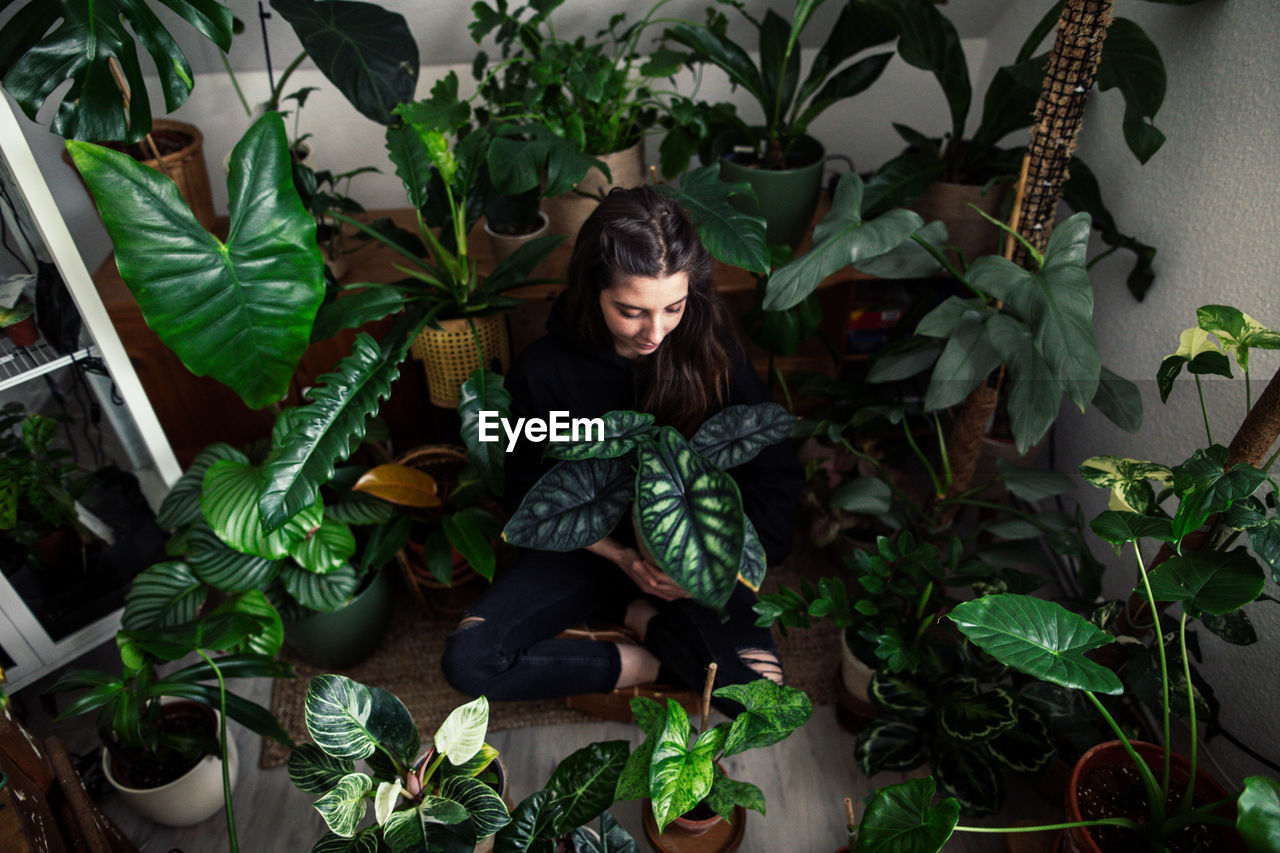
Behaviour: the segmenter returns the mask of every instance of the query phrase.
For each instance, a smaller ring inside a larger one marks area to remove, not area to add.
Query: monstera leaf
[[[145,0],[33,0],[13,14],[0,32],[0,70],[5,88],[32,121],[47,98],[71,78],[73,84],[65,90],[50,128],[65,139],[139,141],[151,128],[152,109],[133,34],[151,57],[156,69],[167,112],[183,105],[194,85],[192,71],[181,49]],[[231,47],[233,17],[230,9],[215,0],[159,0],[224,52]],[[124,100],[111,72],[113,63],[122,73],[131,97]]]
[[[689,442],[691,448],[718,468],[726,470],[751,461],[763,448],[786,439],[797,419],[777,403],[760,403],[753,405],[734,405],[726,407],[703,423]]]
[[[325,75],[363,115],[383,125],[394,124],[392,111],[396,105],[413,100],[419,67],[417,43],[402,15],[384,9],[378,5],[350,0],[271,0],[271,6],[290,23],[307,53]]]
[[[335,463],[350,454],[354,443],[365,436],[368,418],[375,414],[399,373],[399,367],[421,325],[422,312],[412,311],[400,316],[380,344],[364,332],[357,336],[351,353],[340,361],[333,372],[319,377],[317,386],[309,390],[310,404],[299,408],[293,426],[275,449],[264,468],[264,482],[259,505],[264,524],[271,530],[281,527],[297,512],[317,500],[319,488],[333,476]]]
[[[1111,635],[1079,616],[1054,603],[1024,595],[1000,594],[962,603],[953,609],[949,617],[970,640],[1000,662],[1036,678],[1065,687],[1117,695],[1124,691],[1120,680],[1110,669],[1085,657],[1085,653],[1112,642]]]
[[[814,229],[812,249],[774,272],[769,280],[763,306],[767,310],[785,310],[801,302],[813,292],[824,278],[851,264],[856,265],[889,252],[907,240],[924,225],[918,214],[903,210],[893,210],[875,219],[864,222],[861,214],[863,185],[856,173],[848,172],[841,177],[829,213]]]
[[[729,600],[738,575],[745,541],[745,517],[736,481],[698,456],[672,427],[663,427],[654,442],[639,447],[635,499],[639,536],[659,567],[701,604],[718,610]]]
[[[120,275],[138,302],[148,325],[195,375],[210,376],[232,388],[250,408],[262,408],[283,398],[309,340],[312,323],[324,296],[323,263],[315,237],[315,223],[294,190],[283,120],[270,112],[255,122],[232,151],[228,181],[230,228],[225,242],[208,233],[196,220],[169,179],[123,154],[83,142],[67,142],[67,147],[93,195],[112,241]]]
[[[561,462],[551,469],[530,489],[506,526],[503,536],[510,544],[542,550],[567,551],[584,547],[608,534],[622,517],[631,498],[632,475],[627,464],[621,459],[590,459],[578,462]]]
[[[689,213],[702,241],[711,255],[726,264],[766,275],[770,271],[769,254],[765,239],[765,220],[758,214],[754,194],[749,184],[721,181],[719,164],[712,164],[682,174],[678,189],[671,184],[659,184],[658,191],[680,203]],[[736,200],[749,200],[749,212],[744,212]]]
[[[315,744],[328,755],[336,759],[355,760],[369,757],[380,747],[386,748],[403,763],[408,764],[414,759],[421,743],[418,732],[407,709],[393,694],[379,688],[366,686],[341,675],[326,674],[315,676],[310,683],[304,705],[307,730]]]

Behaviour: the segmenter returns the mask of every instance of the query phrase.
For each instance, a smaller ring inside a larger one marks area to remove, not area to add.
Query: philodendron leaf
[[[864,813],[853,853],[937,853],[950,837],[958,821],[960,806],[955,798],[946,798],[934,805],[936,784],[931,777],[913,779],[878,790]]]
[[[714,755],[723,743],[726,731],[720,726],[701,733],[691,749],[689,743],[691,728],[687,714],[679,704],[668,698],[666,725],[655,743],[650,772],[652,807],[660,832],[676,818],[693,808],[710,790],[714,776]]]
[[[591,744],[573,753],[560,762],[544,788],[553,794],[552,804],[562,811],[554,826],[555,835],[561,835],[592,820],[613,803],[618,780],[630,754],[629,742],[620,740]]]
[[[1171,522],[1168,518],[1147,516],[1125,511],[1107,510],[1094,519],[1089,526],[1101,538],[1118,548],[1132,541],[1148,538],[1169,542],[1174,540]]]
[[[765,237],[765,221],[757,212],[754,193],[748,183],[730,183],[720,180],[720,164],[712,164],[681,174],[679,187],[666,183],[657,185],[659,192],[674,199],[688,211],[702,241],[712,256],[726,264],[761,274],[768,274],[770,267]],[[750,199],[749,212],[744,212],[736,199]]]
[[[1076,214],[1053,229],[1042,267],[1037,271],[1026,270],[1001,257],[986,256],[975,261],[968,271],[968,279],[973,287],[1004,301],[1006,310],[1031,327],[1036,350],[1047,363],[1052,376],[1056,378],[1082,412],[1096,395],[1101,366],[1092,318],[1093,296],[1085,263],[1085,255],[1090,229],[1090,217],[1086,214]]]
[[[294,513],[317,500],[320,487],[333,477],[335,463],[347,457],[366,431],[368,419],[378,411],[381,401],[388,396],[412,341],[423,321],[422,311],[411,309],[398,318],[379,343],[363,332],[357,336],[350,354],[339,361],[333,372],[321,375],[307,394],[311,402],[297,410],[296,422],[272,453],[263,470],[264,483],[259,504],[264,523],[272,529],[278,528]]]
[[[200,509],[200,495],[205,474],[210,466],[216,462],[225,459],[248,464],[248,458],[239,450],[226,443],[216,443],[206,447],[199,452],[191,464],[166,495],[155,521],[166,530],[175,530],[203,520]]]
[[[1112,636],[1081,617],[1052,602],[1018,594],[1000,594],[962,603],[952,610],[949,617],[970,640],[1000,662],[1036,678],[1066,687],[1116,695],[1123,693],[1123,686],[1113,671],[1085,657],[1085,653],[1112,642]]]
[[[705,802],[713,811],[727,822],[732,823],[736,806],[753,809],[762,815],[766,814],[766,804],[763,792],[755,784],[729,779],[721,769],[717,767],[711,789],[706,796]]]
[[[1280,518],[1274,517],[1269,518],[1267,523],[1249,531],[1250,544],[1258,555],[1270,566],[1273,580],[1280,585]]]
[[[734,405],[726,407],[703,423],[689,442],[689,446],[718,468],[727,470],[750,461],[763,449],[787,438],[797,419],[777,403],[760,403],[752,405]]]
[[[1186,329],[1180,335],[1178,348],[1171,354],[1163,359],[1157,373],[1157,383],[1162,402],[1166,402],[1172,390],[1174,382],[1185,365],[1190,373],[1197,375],[1218,375],[1231,379],[1230,364],[1219,343],[1204,329],[1198,326]]]
[[[1213,550],[1191,551],[1170,557],[1151,572],[1149,579],[1154,597],[1159,601],[1178,601],[1189,607],[1191,616],[1203,612],[1223,616],[1257,599],[1265,584],[1265,574],[1261,565],[1242,546],[1226,552]]]
[[[280,559],[289,555],[290,548],[307,536],[310,531],[319,526],[323,518],[323,507],[318,498],[288,519],[284,525],[271,532],[265,530],[259,510],[258,500],[263,480],[261,473],[254,466],[230,460],[223,460],[213,464],[206,473],[201,498],[201,509],[209,525],[218,537],[236,550],[268,559]]]
[[[1226,471],[1228,450],[1220,445],[1214,445],[1207,449],[1197,449],[1187,461],[1173,469],[1173,489],[1180,499],[1173,520],[1173,532],[1178,540],[1205,523],[1212,514],[1228,510],[1234,502],[1251,496],[1267,477],[1264,472],[1245,463],[1236,464]]]
[[[969,310],[963,314],[954,332],[945,345],[934,367],[926,393],[924,404],[926,411],[945,409],[962,401],[1001,363],[1001,355],[993,346],[986,327],[987,314]]]
[[[353,837],[357,826],[367,812],[367,795],[373,788],[372,781],[368,775],[358,772],[354,772],[345,776],[332,788],[313,804],[323,818],[331,831],[342,837]]]
[[[1155,504],[1155,493],[1149,481],[1154,481],[1162,485],[1170,485],[1173,480],[1173,473],[1169,467],[1141,460],[1104,455],[1088,458],[1080,465],[1079,472],[1084,480],[1094,486],[1112,490],[1112,509],[1141,513],[1147,512]]]
[[[325,517],[319,526],[309,531],[305,537],[290,547],[290,555],[305,569],[316,574],[325,574],[341,568],[354,555],[356,548],[355,536],[349,526],[342,522]]]
[[[632,451],[640,440],[655,431],[653,415],[626,410],[606,412],[600,419],[603,423],[602,436],[588,426],[581,434],[570,427],[570,441],[548,441],[543,456],[561,460],[606,459],[621,457]]]
[[[695,453],[673,427],[662,427],[655,442],[639,447],[635,494],[638,534],[660,568],[700,603],[715,610],[723,607],[730,597],[739,572],[745,539],[745,526],[740,493],[734,480]]]
[[[360,830],[353,838],[347,838],[328,832],[312,846],[310,853],[377,853],[386,849],[382,840],[382,828],[377,826],[371,826]]]
[[[136,576],[126,596],[121,625],[126,630],[141,630],[178,625],[194,620],[206,597],[207,587],[196,578],[189,566],[182,562],[168,561],[154,564]]]
[[[763,304],[765,310],[775,311],[788,309],[806,299],[827,276],[849,265],[855,265],[885,254],[897,247],[923,227],[923,221],[917,214],[901,209],[892,210],[875,219],[864,222],[861,213],[863,185],[856,172],[845,172],[838,183],[830,211],[816,227],[813,234],[813,246],[809,251],[777,270],[770,276]]]
[[[584,547],[607,535],[622,517],[632,498],[633,476],[627,463],[621,459],[589,459],[581,461],[559,463],[540,478],[525,496],[505,527],[503,538],[511,544],[541,550],[569,551]]]
[[[1142,425],[1143,407],[1141,394],[1135,384],[1113,372],[1104,365],[1101,369],[1098,389],[1092,401],[1093,405],[1114,424],[1131,433],[1136,433]]]
[[[1245,779],[1244,788],[1237,802],[1238,814],[1235,826],[1250,853],[1275,853],[1277,839],[1280,839],[1280,782],[1264,776],[1253,776]]]
[[[734,719],[724,744],[723,756],[727,757],[753,748],[769,746],[782,740],[807,721],[812,713],[812,705],[808,696],[798,688],[778,684],[765,677],[745,684],[732,684],[716,689],[713,695],[739,703],[745,708]]]
[[[571,835],[573,848],[577,853],[641,853],[635,841],[625,829],[615,820],[608,809],[601,814],[598,833],[581,827],[574,830]]]
[[[525,798],[510,814],[510,822],[497,832],[494,842],[494,853],[554,853],[552,839],[555,835],[554,827],[559,820],[560,810],[553,802],[554,796],[551,791],[541,790]]]
[[[905,771],[913,769],[927,761],[928,757],[926,740],[921,732],[909,723],[891,716],[882,716],[872,721],[858,733],[854,754],[855,759],[863,773],[869,777],[881,771]]]
[[[506,805],[494,789],[478,779],[465,776],[457,775],[446,777],[440,784],[440,796],[461,804],[466,810],[477,840],[489,837],[509,823],[511,819]]]
[[[434,744],[438,753],[446,756],[451,763],[459,765],[471,759],[482,748],[488,724],[489,708],[486,697],[481,696],[476,699],[455,708],[444,721],[434,735]]]
[[[499,435],[499,441],[481,441],[480,425],[483,412],[496,413],[500,423],[511,416],[511,398],[504,386],[503,377],[484,367],[477,367],[461,387],[461,398],[457,409],[461,422],[460,431],[469,458],[479,470],[487,489],[496,496],[502,496],[504,489],[505,436]]]
[[[1139,162],[1144,163],[1159,150],[1166,138],[1151,121],[1162,104],[1166,88],[1165,69],[1158,49],[1139,25],[1130,20],[1117,17],[1111,22],[1097,69],[1097,82],[1100,92],[1118,88],[1125,102],[1122,130],[1127,144]]]
[[[388,817],[382,828],[384,839],[393,851],[415,851],[428,850],[427,840],[435,834],[432,830],[440,827],[467,823],[468,817],[467,810],[461,804],[445,798],[427,794],[415,807],[393,811]],[[469,846],[473,848],[475,842],[473,838]],[[459,845],[453,849],[467,849]]]
[[[152,108],[137,49],[139,41],[155,64],[167,112],[183,105],[194,85],[192,71],[180,47],[148,5],[122,0],[70,0],[56,3],[32,2],[9,17],[0,36],[0,70],[5,88],[33,122],[48,97],[61,90],[61,100],[50,129],[63,138],[138,141],[151,129]],[[230,50],[234,20],[231,10],[220,3],[170,2],[164,4],[222,50]],[[112,75],[119,72],[131,97],[123,99]],[[61,89],[66,80],[74,81],[68,89]]]
[[[309,57],[355,108],[368,118],[383,125],[396,123],[392,111],[398,104],[413,100],[419,68],[418,45],[403,16],[374,4],[349,0],[271,0],[271,7],[290,23]]]
[[[1062,385],[1054,375],[1049,364],[1036,348],[1031,330],[1025,323],[1005,314],[993,314],[985,323],[986,337],[1005,364],[1009,379],[1009,390],[1005,404],[1018,453],[1023,453],[1043,438],[1058,416],[1063,393]],[[954,342],[948,341],[948,351]]]
[[[1233,355],[1241,370],[1247,373],[1250,348],[1269,349],[1280,349],[1280,332],[1268,328],[1247,314],[1231,306],[1217,305],[1205,305],[1197,309],[1198,328],[1216,336],[1225,350]]]
[[[307,730],[316,744],[326,753],[335,758],[352,760],[366,758],[374,753],[379,745],[392,751],[403,764],[412,762],[420,744],[420,738],[407,709],[393,694],[379,688],[366,686],[341,675],[326,674],[312,677],[304,704]]]
[[[354,771],[354,762],[348,759],[338,759],[330,756],[313,743],[302,743],[292,750],[288,762],[288,772],[291,782],[298,788],[306,793],[323,794],[333,789],[341,780]]]
[[[446,762],[440,769],[442,776],[460,775],[470,777],[478,777],[499,755],[497,750],[485,742],[471,759],[459,765],[455,765],[451,762]]]
[[[637,724],[646,735],[644,741],[632,751],[620,775],[615,793],[615,799],[621,801],[637,799],[650,796],[650,784],[649,771],[656,741],[666,725],[666,710],[655,701],[647,697],[633,697],[629,704]]]
[[[284,125],[279,115],[271,111],[255,122],[231,153],[229,180],[230,230],[225,243],[207,232],[196,220],[170,179],[124,154],[82,142],[67,142],[69,151],[94,196],[114,246],[118,271],[138,302],[148,325],[195,375],[213,377],[235,391],[250,408],[261,408],[283,398],[310,337],[311,324],[324,296],[323,263],[315,235],[315,222],[294,191]]]

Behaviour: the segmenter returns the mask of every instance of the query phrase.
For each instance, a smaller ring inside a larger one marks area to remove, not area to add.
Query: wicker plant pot
[[[460,558],[456,557],[452,583],[447,585],[440,582],[427,568],[421,544],[411,542],[397,554],[396,558],[411,593],[421,607],[443,620],[456,619],[478,596],[484,587],[481,576]],[[459,474],[469,461],[463,448],[449,445],[427,445],[410,451],[395,460],[399,464],[427,473],[435,479],[441,499],[447,502],[449,495],[457,484]]]
[[[501,314],[477,318],[464,318],[439,321],[440,329],[424,328],[411,346],[412,355],[423,363],[431,404],[446,408],[455,408],[461,400],[461,386],[482,362],[487,366],[499,365],[504,373],[511,361],[509,338],[505,318]],[[476,341],[477,335],[484,354],[483,360],[477,358]]]
[[[971,204],[994,218],[1000,219],[1003,200],[1008,190],[1008,185],[998,185],[988,190],[984,196],[982,186],[956,184],[939,181],[931,185],[909,208],[919,214],[927,222],[942,220],[947,228],[947,242],[954,245],[970,263],[979,256],[998,252],[1002,232],[971,208]],[[955,252],[949,250],[948,255],[953,262],[959,262]]]

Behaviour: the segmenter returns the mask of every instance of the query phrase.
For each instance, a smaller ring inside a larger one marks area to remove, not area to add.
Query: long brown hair
[[[687,436],[724,404],[727,394],[732,326],[728,312],[712,286],[711,261],[696,232],[688,213],[677,203],[646,186],[612,190],[581,227],[568,267],[565,298],[568,322],[589,346],[612,347],[612,339],[600,306],[600,293],[629,277],[661,278],[684,272],[688,278],[688,294],[682,319],[651,355],[635,359],[637,408],[654,415],[658,423],[674,426]]]

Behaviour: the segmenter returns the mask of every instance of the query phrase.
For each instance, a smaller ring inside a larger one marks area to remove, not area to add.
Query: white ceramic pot
[[[110,751],[103,750],[103,770],[107,779],[127,804],[140,814],[159,824],[178,827],[196,824],[214,815],[224,807],[221,761],[218,756],[206,756],[194,767],[178,779],[157,788],[139,789],[126,787],[117,780],[112,772]],[[238,751],[234,738],[228,733],[227,749],[231,784],[234,791],[238,768]]]

